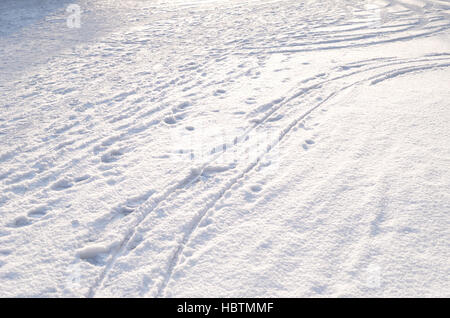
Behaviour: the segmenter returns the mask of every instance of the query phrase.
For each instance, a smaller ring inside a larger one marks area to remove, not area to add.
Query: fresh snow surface
[[[0,297],[209,297],[213,296],[284,297],[450,296],[450,0],[166,0],[162,1],[126,0],[1,0],[0,9]]]

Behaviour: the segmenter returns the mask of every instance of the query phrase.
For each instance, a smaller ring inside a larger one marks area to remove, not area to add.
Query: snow
[[[0,296],[27,297],[384,297],[450,297],[450,109],[450,30],[450,2],[439,0],[248,0],[132,1],[82,0],[38,2],[5,0],[0,6]],[[80,28],[69,28],[67,7],[72,4],[81,8]]]

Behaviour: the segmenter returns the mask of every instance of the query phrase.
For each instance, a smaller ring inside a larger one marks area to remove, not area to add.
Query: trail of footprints
[[[48,204],[32,208],[24,215],[16,217],[16,218],[8,223],[7,226],[11,228],[18,228],[28,226],[34,223],[39,221],[46,216],[49,215],[52,210],[52,205],[60,200],[57,199],[55,200],[49,200]],[[67,190],[73,187],[78,184],[81,184],[91,178],[90,174],[85,174],[77,177],[69,178],[63,178],[53,183],[50,187],[51,190],[56,191],[62,191]]]
[[[101,248],[97,249],[92,249],[98,253],[81,253],[80,258],[87,261],[92,264],[100,266],[106,265],[110,256],[107,256],[111,253],[110,249],[106,250]],[[134,210],[125,206],[117,207],[119,214],[126,215],[132,214]],[[254,195],[258,195],[258,193],[262,191],[262,186],[259,184],[254,184],[249,187],[250,192]],[[268,123],[277,121],[282,119],[285,116],[281,114],[274,114],[272,117],[268,116],[266,122]],[[271,106],[278,104],[276,103],[271,103],[268,107],[264,107],[258,111],[267,112],[265,111],[271,112]],[[304,144],[310,146],[314,144],[314,141],[311,139],[306,139]],[[298,126],[300,128],[304,127],[301,122]],[[260,167],[264,167],[264,163],[260,163]],[[95,295],[95,288],[92,292],[92,295]],[[199,223],[203,222],[200,218]],[[90,250],[89,246],[85,249]],[[190,184],[187,181],[186,184]],[[89,254],[89,257],[85,256]],[[136,244],[131,244],[134,246]],[[104,274],[107,275],[107,273]]]
[[[115,137],[109,137],[100,143],[100,145],[92,147],[94,154],[99,154],[101,163],[106,165],[111,164],[119,160],[124,154],[124,150],[119,148],[110,150],[106,150],[115,143],[123,138],[123,134]],[[47,207],[33,208],[27,214],[17,217],[8,223],[8,226],[12,228],[18,228],[30,225],[38,221],[45,216],[50,214],[51,208]],[[92,179],[92,175],[87,174],[76,177],[63,177],[55,181],[48,186],[51,191],[62,192],[70,189],[88,179]],[[170,126],[174,125],[186,118],[188,114],[187,110],[193,106],[192,102],[186,101],[172,108],[172,113],[163,118],[163,122]],[[80,124],[79,120],[72,123],[64,125],[59,128],[50,127],[50,130],[54,132],[54,137],[61,137],[65,133],[69,132],[73,128]],[[36,173],[31,171],[17,176],[12,179],[7,180],[7,184],[19,183],[34,178]],[[74,144],[75,140],[60,143],[54,148],[58,150]],[[129,92],[120,94],[114,99],[121,101],[134,94],[135,92]],[[227,92],[222,89],[215,90],[213,95],[218,96],[222,96]],[[122,215],[127,215],[131,213],[131,209],[123,208],[121,212]],[[185,130],[194,131],[195,127],[187,125]],[[12,159],[3,154],[1,159]],[[99,169],[109,170],[108,166],[104,166]],[[125,119],[126,116],[118,119]],[[7,177],[6,172],[3,177]],[[118,122],[117,118],[114,122]],[[156,124],[159,122],[153,122]]]
[[[58,123],[55,124],[48,127],[47,132],[52,134],[42,140],[46,144],[50,141],[49,137],[53,138],[58,137],[60,139],[72,129],[80,124],[80,121],[75,121],[72,123],[67,124],[58,127]],[[101,160],[105,163],[109,163],[117,160],[121,156],[120,149],[116,151],[113,151],[102,156]],[[122,101],[135,94],[137,90],[132,90],[128,92],[117,94],[118,95],[110,100],[118,102]],[[22,175],[17,175],[15,179],[11,180],[6,180],[7,184],[19,183],[27,179],[27,172]],[[73,145],[76,141],[76,139],[64,141],[56,146],[54,149],[59,150],[68,146]],[[62,180],[53,187],[56,190],[62,190],[71,187],[71,184]],[[165,118],[165,122],[169,124],[173,124],[178,120],[182,119],[185,114],[179,114],[174,117],[169,117]],[[192,62],[187,64],[188,68],[185,69],[181,68],[181,71],[191,70],[195,63]],[[6,154],[2,154],[1,159],[2,161],[14,158]],[[2,179],[6,178],[14,171],[10,171],[2,174]],[[179,105],[179,109],[182,109],[190,105],[186,104]],[[91,120],[88,115],[82,122],[88,122]],[[89,104],[88,108],[91,108],[95,105],[91,103],[85,103],[85,106]],[[34,172],[32,171],[28,173],[30,175],[29,180],[34,176]],[[64,93],[70,93],[72,90],[64,90]],[[76,119],[73,114],[69,119],[72,120]],[[122,116],[121,119],[124,119],[130,116]],[[18,152],[10,151],[13,155]],[[13,118],[12,121],[17,120],[17,118]],[[78,100],[75,105],[79,104]],[[169,84],[166,88],[170,88]],[[186,81],[187,84],[190,81]],[[58,92],[62,92],[60,89]],[[126,128],[127,126],[122,127]]]
[[[23,227],[29,225],[43,217],[49,213],[50,209],[43,207],[39,207],[31,210],[25,215],[18,217],[9,223],[9,227]],[[75,185],[91,178],[91,176],[87,174],[72,178],[63,178],[55,182],[51,185],[51,189],[55,191],[63,191],[71,188]],[[122,150],[118,149],[113,149],[102,154],[100,158],[102,163],[106,164],[110,164],[120,159],[120,157],[124,154]],[[175,114],[181,112],[181,115],[188,108],[193,105],[189,102],[184,102],[172,109]],[[97,148],[97,153],[98,153],[115,143],[119,138],[113,138],[111,137],[102,142],[102,148]],[[315,142],[313,139],[305,139],[301,147],[306,151],[310,149],[314,146]],[[119,214],[125,216],[131,214],[134,210],[125,206],[119,209],[120,210]],[[268,118],[267,121],[272,122],[282,119],[285,115],[279,114]],[[251,189],[251,191],[256,193],[259,192],[257,187]],[[193,126],[187,126],[186,130],[194,130]],[[365,64],[357,65],[358,68]],[[18,176],[17,176],[18,180],[23,180]],[[28,174],[32,178],[32,174]],[[301,123],[299,127],[303,126]],[[21,177],[26,177],[26,175]]]
[[[227,186],[224,190],[220,190],[222,194],[219,194],[218,198],[213,201],[198,218],[193,227],[192,231],[188,233],[175,253],[172,260],[167,270],[167,274],[164,279],[163,284],[159,289],[158,296],[164,296],[165,288],[169,283],[173,275],[175,275],[179,262],[183,257],[184,251],[184,247],[189,243],[190,239],[197,228],[196,224],[200,225],[207,221],[207,219],[212,207],[216,206],[219,207],[223,198],[227,198],[228,188]],[[300,118],[300,121],[296,123],[295,128],[291,130],[296,131],[299,128],[307,130],[313,130],[314,128],[305,127],[304,122],[308,121],[312,118],[310,112],[314,110],[330,97],[324,98],[315,98],[317,105],[304,113]],[[248,185],[248,191],[246,195],[247,200],[252,201],[262,190],[262,183]],[[314,138],[305,138],[301,144],[301,147],[306,151],[311,149],[316,144],[315,139],[316,135],[313,134]],[[235,180],[234,177],[231,182],[231,189],[236,190],[236,187],[242,184],[239,180],[242,178],[238,176]],[[251,165],[248,170],[244,170],[243,175],[246,181],[253,169]],[[291,129],[288,127],[284,132],[283,136],[287,134]],[[358,81],[353,84],[356,85],[361,82]],[[258,165],[262,165],[261,161]],[[317,126],[317,123],[312,126]],[[333,94],[329,95],[333,97]],[[267,122],[271,122],[268,119]],[[270,147],[267,151],[270,151]],[[233,184],[237,185],[233,186]]]
[[[106,151],[108,147],[112,145],[117,141],[121,139],[120,137],[109,137],[101,143],[101,146],[94,147],[94,153],[100,153],[106,150],[100,157],[100,161],[104,164],[111,164],[119,160],[124,154],[123,149],[114,149]],[[39,219],[48,214],[48,209],[42,207],[33,209],[25,215],[18,217],[8,224],[11,227],[20,227],[27,226]],[[70,189],[77,184],[90,179],[90,175],[87,174],[72,178],[64,177],[51,184],[50,189],[58,192]],[[164,117],[164,122],[169,125],[173,125],[185,118],[187,109],[192,106],[192,102],[184,102],[172,109],[172,115]],[[6,182],[11,184],[34,178],[35,172],[29,172],[18,175]],[[302,148],[306,150],[310,149],[314,144],[314,140],[308,139],[302,144]],[[267,122],[274,122],[282,119],[285,115],[279,114],[268,118]],[[61,132],[65,132],[76,126],[78,122],[74,124],[62,127]],[[342,71],[356,67],[359,68],[368,64],[364,63],[349,67],[341,67]],[[213,95],[220,95],[225,93],[225,90],[219,89]],[[131,210],[125,208],[121,214],[126,215],[130,214]],[[195,129],[193,126],[186,126],[186,129],[191,131]],[[254,98],[248,98],[249,104],[254,103]],[[7,154],[3,154],[1,159],[8,160]],[[325,74],[320,74],[316,77],[321,77]],[[7,176],[6,172],[3,177]]]

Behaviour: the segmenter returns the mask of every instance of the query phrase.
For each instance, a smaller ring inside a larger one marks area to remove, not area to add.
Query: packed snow
[[[450,1],[438,0],[78,0],[2,0],[0,10],[0,297],[450,297]]]

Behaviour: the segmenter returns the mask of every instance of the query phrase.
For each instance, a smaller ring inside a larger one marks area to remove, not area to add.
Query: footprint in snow
[[[46,215],[48,211],[48,207],[46,206],[42,206],[33,209],[28,212],[28,216],[32,218],[38,218],[42,217]]]
[[[191,103],[186,101],[186,102],[181,103],[177,108],[183,110],[193,105]]]
[[[73,186],[73,184],[69,179],[63,178],[65,179],[62,179],[53,184],[51,188],[54,190],[59,191],[67,189]]]
[[[101,161],[104,163],[110,163],[118,160],[121,155],[122,157],[123,153],[121,150],[113,150],[101,156]]]
[[[252,185],[250,188],[251,191],[255,193],[260,192],[262,189],[262,187],[258,185]]]
[[[7,226],[14,228],[17,228],[27,226],[31,224],[32,223],[31,220],[24,216],[20,216],[16,218]]]
[[[185,111],[184,113],[180,113],[175,115],[173,114],[169,115],[166,117],[165,117],[163,121],[167,124],[169,125],[173,125],[177,123],[179,121],[184,119],[187,115],[187,114]]]
[[[164,122],[169,125],[174,125],[176,122],[175,118],[171,116],[164,118]]]
[[[214,96],[218,96],[226,93],[226,91],[222,89],[218,89],[214,92]]]
[[[303,149],[308,150],[309,148],[309,146],[313,145],[315,142],[312,140],[310,139],[305,140],[305,143],[302,145]]]
[[[244,197],[247,202],[253,202],[255,201],[257,197],[257,193],[258,193],[262,191],[262,187],[259,185],[257,184],[255,184],[248,187],[247,190],[244,190]]]

